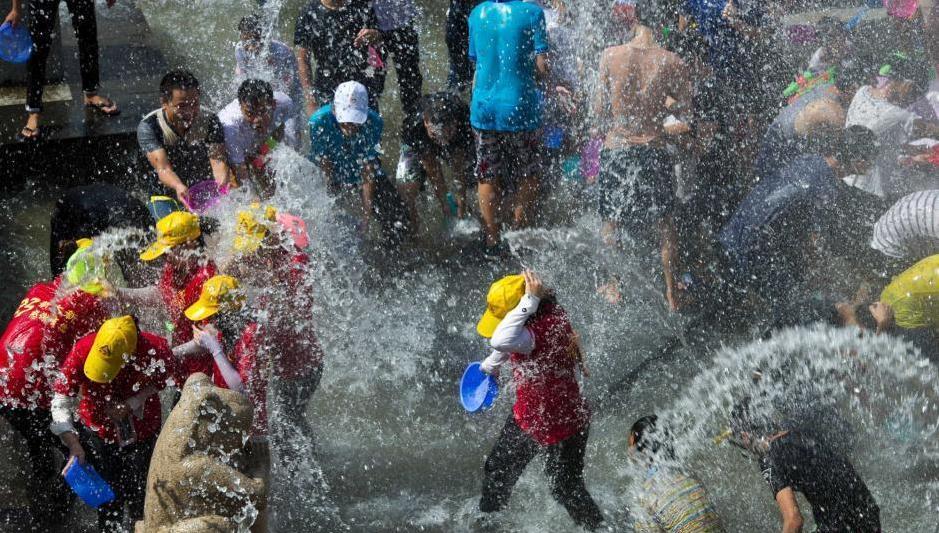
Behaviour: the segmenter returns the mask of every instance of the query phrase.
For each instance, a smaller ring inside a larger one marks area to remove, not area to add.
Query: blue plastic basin
[[[481,370],[479,361],[469,364],[464,372],[460,385],[460,398],[462,406],[469,412],[476,412],[486,409],[491,406],[493,402],[498,395],[499,389],[497,381],[494,377],[487,374]]]
[[[109,485],[96,471],[89,463],[81,464],[76,460],[72,462],[71,466],[65,471],[64,478],[73,491],[88,505],[95,509],[113,500],[115,495]]]
[[[31,55],[32,47],[32,41],[24,20],[22,21],[15,27],[8,22],[0,25],[0,60],[16,64],[26,63]]]

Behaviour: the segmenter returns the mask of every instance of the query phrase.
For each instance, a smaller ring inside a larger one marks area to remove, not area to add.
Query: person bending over
[[[758,462],[763,476],[773,492],[783,521],[782,533],[801,533],[804,520],[795,496],[796,492],[802,493],[811,506],[817,532],[824,533],[846,532],[859,533],[877,533],[881,531],[879,509],[872,495],[848,459],[821,442],[802,432],[790,429],[753,410],[749,399],[745,399],[734,406],[731,415],[731,443],[749,452]]]
[[[137,130],[138,143],[141,151],[146,157],[160,184],[174,192],[180,201],[188,199],[188,187],[203,180],[212,179],[221,187],[232,183],[232,173],[228,165],[222,126],[217,115],[201,108],[201,89],[198,81],[192,73],[186,70],[178,69],[168,72],[162,79],[160,85],[161,107],[146,115],[139,124]]]

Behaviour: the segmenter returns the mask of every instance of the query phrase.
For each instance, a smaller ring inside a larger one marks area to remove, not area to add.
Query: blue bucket
[[[32,47],[32,41],[28,30],[24,21],[14,27],[11,23],[7,22],[0,26],[0,60],[16,64],[26,63],[31,55]]]
[[[72,460],[70,465],[64,473],[64,478],[73,491],[88,505],[95,509],[113,500],[115,496],[110,486],[96,471],[89,463],[81,464],[76,460]]]
[[[462,406],[469,412],[477,412],[489,408],[498,395],[499,389],[496,378],[483,372],[480,367],[480,362],[474,362],[467,367],[462,377],[460,385],[460,398]]]

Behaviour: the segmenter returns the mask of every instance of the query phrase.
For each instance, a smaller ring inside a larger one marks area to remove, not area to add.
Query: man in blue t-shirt
[[[544,77],[547,73],[547,53],[549,48],[543,11],[538,5],[517,0],[484,1],[471,12],[469,19],[469,57],[476,65],[471,105],[471,123],[476,135],[478,195],[488,249],[500,245],[500,233],[497,214],[503,191],[514,191],[516,196],[512,212],[515,226],[526,225],[536,198],[541,168],[541,97],[536,85],[536,76]]]
[[[354,81],[347,81],[337,86],[333,103],[322,107],[313,114],[309,121],[311,144],[309,159],[320,167],[326,177],[327,190],[334,195],[345,189],[360,189],[365,225],[367,229],[375,193],[376,182],[380,175],[380,141],[384,124],[379,115],[368,107],[368,92],[362,84]]]

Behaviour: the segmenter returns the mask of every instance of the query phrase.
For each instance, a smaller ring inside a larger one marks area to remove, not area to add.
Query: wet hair
[[[174,69],[165,74],[161,80],[160,85],[160,99],[166,102],[172,101],[173,91],[178,90],[186,91],[195,89],[198,90],[200,86],[198,80],[189,70],[183,69]]]
[[[635,16],[638,23],[656,30],[660,29],[666,23],[666,10],[661,2],[654,0],[637,0],[635,6]]]
[[[840,69],[835,77],[835,85],[837,89],[843,93],[849,93],[853,95],[857,88],[870,82],[872,78],[872,70],[865,60],[857,59]]]
[[[884,63],[890,67],[889,78],[896,80],[907,80],[912,82],[917,94],[923,94],[929,85],[929,74],[930,68],[924,61],[913,58],[900,52],[894,52]]]
[[[764,436],[769,435],[779,430],[779,425],[766,415],[755,413],[751,407],[752,399],[748,396],[740,400],[733,406],[730,416],[730,427],[734,435],[739,435],[745,432],[752,436]]]
[[[453,123],[464,124],[469,122],[468,106],[456,95],[447,91],[442,91],[423,96],[420,101],[420,105],[422,113],[431,123],[444,125]]]
[[[252,105],[270,103],[274,101],[273,87],[266,81],[258,79],[247,79],[238,88],[237,96],[239,103],[244,104]]]
[[[659,428],[657,424],[658,419],[656,415],[649,415],[641,418],[634,422],[630,430],[630,434],[634,439],[637,451],[644,453],[651,458],[657,456],[661,453],[667,458],[674,458],[674,451],[670,442],[670,436],[667,431]]]
[[[869,129],[863,126],[857,125],[853,125],[845,129],[840,141],[832,143],[831,150],[824,155],[834,155],[841,164],[858,161],[870,161],[874,154],[878,153],[878,145],[875,134]]]
[[[255,39],[260,39],[262,34],[262,27],[261,18],[257,13],[253,13],[242,18],[238,25],[238,29],[241,34],[247,34],[251,36]]]

